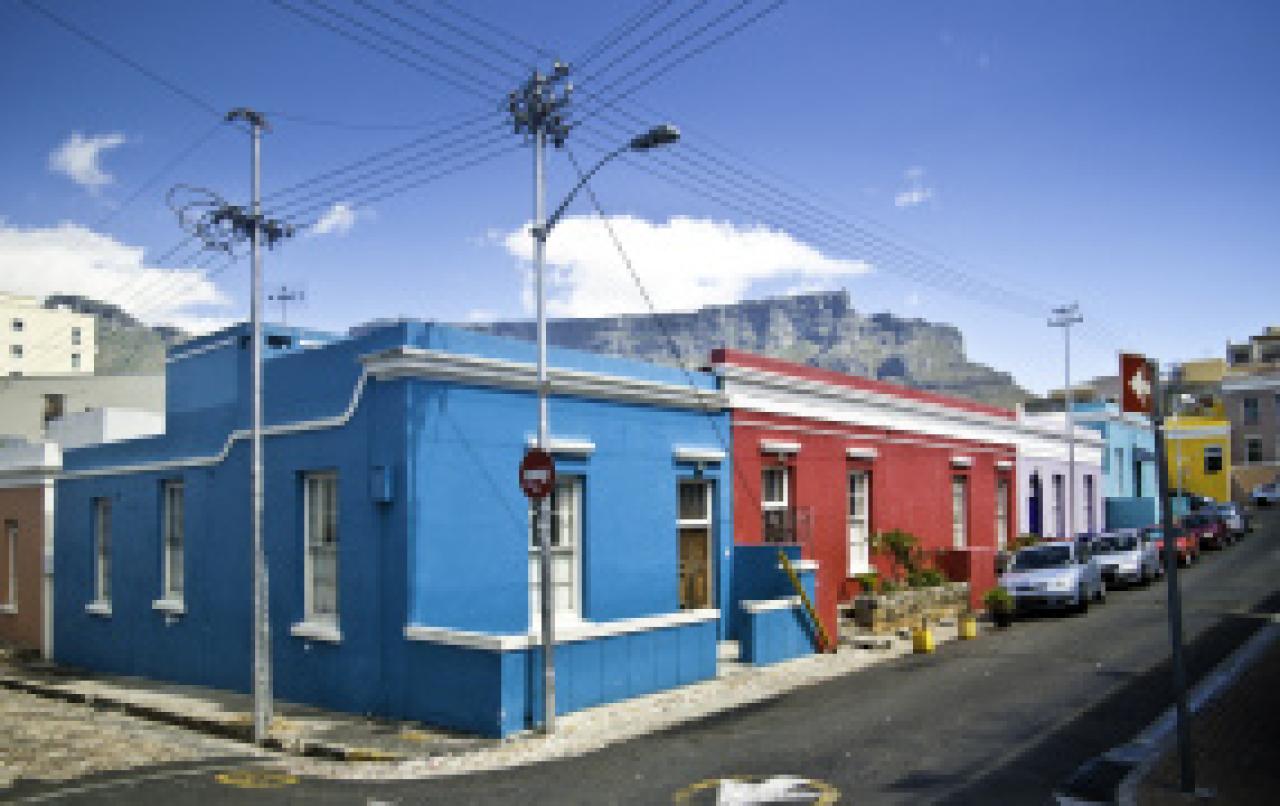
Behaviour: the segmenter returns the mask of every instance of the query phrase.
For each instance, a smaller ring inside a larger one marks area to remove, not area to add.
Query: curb
[[[1053,794],[1058,804],[1089,804],[1102,802],[1069,793],[1073,786],[1087,785],[1092,781],[1105,782],[1103,788],[1111,790],[1107,802],[1125,806],[1135,806],[1137,787],[1172,744],[1176,731],[1176,707],[1171,705],[1132,739],[1086,761]],[[1280,623],[1273,621],[1262,627],[1212,669],[1188,693],[1188,712],[1192,717],[1225,690],[1264,652],[1280,639]]]
[[[252,740],[252,727],[250,723],[231,722],[180,714],[154,707],[104,696],[92,696],[85,693],[8,674],[0,674],[0,688],[24,692],[32,695],[90,707],[102,711],[117,711],[130,716],[170,725],[258,747]],[[314,741],[286,742],[277,737],[268,737],[261,747],[267,750],[303,757],[345,762],[393,762],[407,760],[408,756],[372,748],[354,747]]]

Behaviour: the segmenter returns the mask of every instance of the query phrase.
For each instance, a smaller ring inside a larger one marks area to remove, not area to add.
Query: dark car
[[[1220,549],[1228,545],[1230,538],[1225,521],[1214,511],[1206,509],[1192,512],[1183,518],[1180,525],[1188,532],[1196,535],[1202,548],[1209,548]]]

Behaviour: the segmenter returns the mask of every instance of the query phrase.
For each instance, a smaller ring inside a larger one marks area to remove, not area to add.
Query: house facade
[[[295,331],[271,328],[265,365],[265,523],[275,695],[287,701],[422,721],[493,736],[534,726],[540,713],[537,561],[527,502],[517,486],[517,468],[537,429],[535,345],[430,324],[403,322],[356,331],[348,338],[304,346]],[[711,677],[733,589],[731,458],[718,436],[730,434],[727,406],[713,376],[569,351],[551,350],[549,415],[557,474],[552,528],[559,712],[564,712]],[[65,452],[57,493],[57,660],[101,671],[248,691],[251,671],[251,545],[249,507],[249,353],[246,327],[241,326],[183,344],[168,364],[167,433],[159,437]]]
[[[47,657],[51,644],[51,624],[45,617],[52,612],[47,599],[51,592],[45,573],[47,552],[51,550],[54,492],[54,477],[60,465],[60,452],[56,444],[11,442],[0,445],[0,643],[23,650],[40,651]]]
[[[799,543],[816,565],[816,596],[819,615],[830,632],[836,631],[838,605],[860,592],[859,574],[892,572],[890,559],[871,550],[874,535],[896,529],[914,534],[920,547],[954,579],[969,580],[974,598],[994,584],[994,553],[1008,543],[1016,527],[1016,422],[1011,411],[733,350],[716,350],[710,360],[732,407],[735,537],[739,544]]]
[[[1114,403],[1079,403],[1075,409],[1075,421],[1082,426],[1097,431],[1105,441],[1101,456],[1101,491],[1104,509],[1103,525],[1108,529],[1147,526],[1158,522],[1158,467],[1156,463],[1154,432],[1147,418],[1141,415],[1121,413]]]
[[[94,372],[96,353],[95,317],[63,307],[45,307],[39,299],[0,292],[0,376],[90,375]]]
[[[1220,384],[1225,412],[1232,426],[1231,443],[1233,496],[1241,500],[1247,499],[1255,485],[1275,481],[1280,475],[1280,327],[1273,326],[1254,336],[1246,343],[1228,345],[1226,368]]]
[[[1215,407],[1202,414],[1188,414],[1166,418],[1166,449],[1170,492],[1177,495],[1192,494],[1208,497],[1218,501],[1230,501],[1232,493],[1232,424],[1221,413],[1220,407]]]
[[[1021,413],[1017,449],[1019,510],[1019,532],[1048,538],[1064,538],[1073,534],[1096,533],[1102,530],[1104,521],[1102,456],[1106,443],[1102,435],[1093,429],[1075,425],[1073,441],[1066,431],[1066,415],[1061,412],[1036,414]],[[1074,451],[1074,479],[1071,471]],[[1070,516],[1074,499],[1074,519]]]

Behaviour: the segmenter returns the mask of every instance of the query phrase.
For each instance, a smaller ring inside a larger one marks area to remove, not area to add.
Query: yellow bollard
[[[919,654],[925,654],[934,652],[936,648],[934,636],[926,621],[922,621],[921,626],[912,631],[912,640],[913,652]]]
[[[977,638],[977,620],[975,616],[971,614],[965,614],[959,617],[958,626],[958,637],[963,640],[970,640]]]

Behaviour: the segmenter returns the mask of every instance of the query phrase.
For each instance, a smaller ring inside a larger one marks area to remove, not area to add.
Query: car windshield
[[[1235,511],[1235,508],[1233,504],[1219,504],[1217,507],[1217,511],[1222,514],[1229,516],[1234,515]]]
[[[1094,543],[1095,551],[1099,553],[1110,553],[1135,550],[1137,547],[1137,540],[1135,536],[1124,534],[1117,534],[1113,535],[1105,535],[1098,538]]]
[[[1183,519],[1183,525],[1192,527],[1204,525],[1208,521],[1203,515],[1189,515]]]
[[[1023,549],[1017,552],[1014,559],[1013,569],[1022,571],[1065,566],[1070,564],[1071,558],[1070,547],[1063,545],[1054,545],[1050,546],[1040,546]]]

